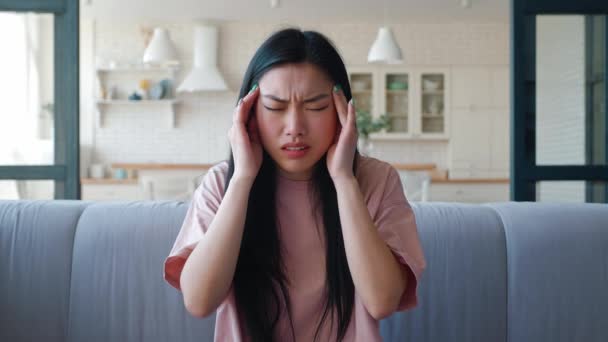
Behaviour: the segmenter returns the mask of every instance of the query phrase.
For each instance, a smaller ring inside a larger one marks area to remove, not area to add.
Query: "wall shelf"
[[[135,65],[119,66],[113,68],[107,67],[99,67],[95,69],[100,89],[105,89],[97,96],[113,96],[106,93],[110,85],[123,89],[122,93],[113,95],[121,99],[106,99],[98,98],[95,102],[97,127],[103,127],[103,113],[111,106],[127,106],[131,107],[152,106],[161,106],[166,108],[169,114],[168,125],[173,128],[176,128],[175,106],[180,103],[174,96],[173,82],[179,69],[179,65],[152,65],[139,64]],[[171,85],[165,92],[164,96],[169,98],[137,100],[129,100],[124,97],[130,92],[125,92],[125,84],[131,84],[128,88],[133,89],[142,78],[155,83],[163,79],[170,79]]]

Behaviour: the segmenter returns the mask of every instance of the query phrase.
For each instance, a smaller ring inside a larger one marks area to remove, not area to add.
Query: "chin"
[[[302,175],[309,174],[313,171],[316,164],[322,158],[314,158],[310,159],[306,158],[307,159],[294,159],[296,160],[283,159],[278,162],[276,160],[275,162],[280,169],[284,172],[289,174],[298,175]]]

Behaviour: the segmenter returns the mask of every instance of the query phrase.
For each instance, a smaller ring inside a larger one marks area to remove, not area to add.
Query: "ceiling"
[[[509,22],[510,0],[342,0],[170,0],[81,0],[81,16],[102,19],[114,19],[190,20],[203,19],[249,21],[279,21],[283,22],[297,20],[348,22],[358,21],[375,23],[385,21],[389,23],[408,21],[413,22],[462,21],[492,21]],[[461,1],[470,1],[470,8],[461,7]],[[271,8],[271,1],[280,3],[277,8]]]

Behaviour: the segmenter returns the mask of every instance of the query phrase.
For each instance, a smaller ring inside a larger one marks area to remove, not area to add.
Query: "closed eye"
[[[321,111],[326,109],[330,106],[324,106],[326,107],[318,108],[311,108],[308,110],[317,111]],[[271,111],[279,111],[284,109],[278,108],[272,108],[265,106],[263,107]]]

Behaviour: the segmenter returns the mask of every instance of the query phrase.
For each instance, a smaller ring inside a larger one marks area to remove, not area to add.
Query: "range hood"
[[[226,82],[217,67],[218,43],[218,29],[215,25],[197,24],[194,34],[194,64],[193,68],[188,75],[177,89],[178,92],[215,91],[221,91],[228,90]]]

